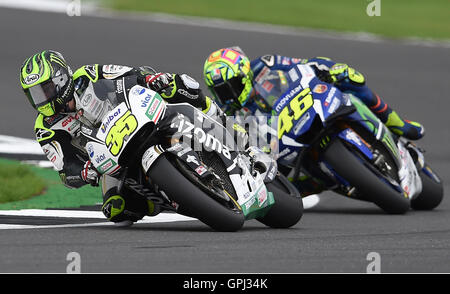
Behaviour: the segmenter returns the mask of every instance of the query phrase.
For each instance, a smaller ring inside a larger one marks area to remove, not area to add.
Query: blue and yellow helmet
[[[237,47],[220,49],[210,54],[205,62],[203,71],[205,82],[212,93],[219,102],[224,105],[236,104],[240,107],[245,105],[249,98],[253,88],[253,73],[250,66],[250,59]]]
[[[68,101],[73,98],[74,88],[74,83],[72,77],[72,72],[70,68],[67,64],[63,56],[58,52],[50,50],[45,50],[32,56],[25,60],[20,70],[20,82],[23,90],[32,106],[40,113],[46,116],[51,116],[64,110]]]

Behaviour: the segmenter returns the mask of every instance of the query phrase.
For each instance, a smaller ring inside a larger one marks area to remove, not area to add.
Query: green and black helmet
[[[45,116],[51,116],[57,113],[64,111],[67,103],[73,98],[74,88],[74,83],[72,77],[72,72],[61,53],[50,50],[46,50],[32,56],[24,61],[20,71],[20,78],[21,86],[33,107],[39,112]]]

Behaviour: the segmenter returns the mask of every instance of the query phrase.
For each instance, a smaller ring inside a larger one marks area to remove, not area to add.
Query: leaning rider
[[[345,63],[338,63],[324,57],[317,57],[309,59],[294,58],[277,55],[266,55],[250,60],[239,47],[230,47],[217,50],[210,54],[205,61],[203,75],[208,87],[225,112],[230,115],[241,114],[254,114],[259,111],[265,112],[272,107],[264,99],[260,99],[259,95],[255,88],[256,83],[269,87],[271,77],[267,72],[276,71],[286,78],[282,79],[289,85],[294,82],[288,71],[298,64],[306,64],[312,67],[317,77],[324,82],[332,84],[342,91],[352,93],[368,106],[372,111],[392,132],[411,140],[418,140],[424,136],[424,128],[420,123],[402,119],[398,114],[381,99],[379,95],[369,88],[363,75]],[[316,183],[304,183],[302,185],[302,195],[307,195],[319,191]]]
[[[61,179],[66,186],[72,188],[78,188],[87,184],[98,186],[100,176],[87,155],[84,146],[80,146],[74,138],[79,131],[80,125],[77,121],[82,104],[80,100],[87,88],[90,82],[97,83],[102,80],[115,80],[127,76],[136,76],[138,84],[158,92],[166,101],[175,103],[186,102],[202,110],[207,114],[215,114],[219,109],[211,99],[203,95],[198,83],[186,74],[156,73],[152,68],[145,66],[136,68],[116,65],[103,65],[95,64],[82,66],[73,73],[61,53],[50,50],[46,50],[32,56],[25,60],[20,70],[20,80],[22,88],[31,104],[38,112],[35,127],[36,137],[46,155],[59,173]],[[102,186],[103,202],[102,211],[107,219],[119,225],[130,225],[147,215],[154,215],[158,213],[152,202],[132,193],[118,193],[119,180],[105,174],[102,178]],[[95,109],[96,117],[92,117],[93,123],[101,122],[104,115],[108,109]]]

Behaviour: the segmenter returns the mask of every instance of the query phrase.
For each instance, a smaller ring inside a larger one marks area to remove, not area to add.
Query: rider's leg
[[[420,123],[402,119],[395,110],[394,110],[366,85],[364,77],[358,72],[352,68],[348,67],[346,71],[342,73],[345,77],[339,81],[336,82],[336,86],[341,90],[351,92],[363,101],[391,131],[410,140],[416,140],[422,138],[424,135],[424,128]]]

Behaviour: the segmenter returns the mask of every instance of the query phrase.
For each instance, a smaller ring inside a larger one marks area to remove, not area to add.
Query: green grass
[[[29,166],[19,164],[12,161],[2,161],[0,164],[0,203],[2,203],[20,200],[24,200],[43,193],[46,188],[46,181],[35,174]]]
[[[350,32],[367,32],[393,38],[414,37],[423,38],[446,39],[450,40],[450,0],[381,0],[381,16],[369,17],[366,13],[367,6],[373,0],[236,0],[228,0],[224,1],[212,0],[172,0],[168,1],[160,0],[103,0],[103,4],[117,10],[163,12],[171,14],[228,19],[242,21],[276,24],[290,26]]]
[[[20,164],[19,162],[10,160],[0,159],[0,196],[0,210],[21,209],[69,208],[77,208],[84,205],[93,205],[102,202],[101,189],[98,187],[92,187],[87,185],[78,189],[70,189],[64,186],[61,181],[57,172],[52,169],[41,168],[29,165]],[[9,187],[3,191],[3,186]]]

